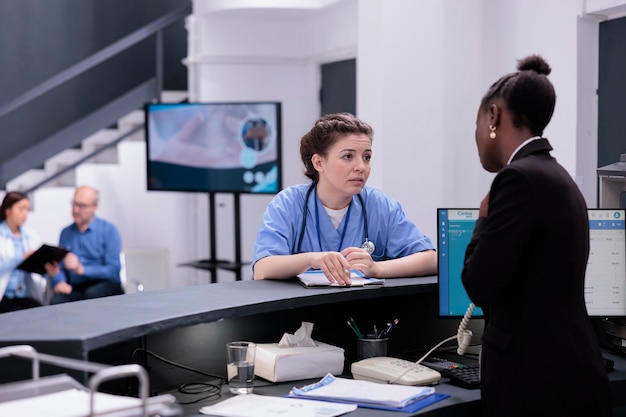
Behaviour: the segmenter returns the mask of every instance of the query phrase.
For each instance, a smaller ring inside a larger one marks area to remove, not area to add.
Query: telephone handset
[[[473,334],[471,330],[467,329],[468,322],[475,308],[475,304],[470,303],[459,325],[457,333],[457,344],[458,342],[457,354],[464,355],[466,350],[470,344],[472,339]]]

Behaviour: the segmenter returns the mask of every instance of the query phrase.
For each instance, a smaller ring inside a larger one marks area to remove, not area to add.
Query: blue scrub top
[[[421,233],[415,224],[408,219],[400,204],[379,190],[366,185],[360,194],[366,207],[369,239],[374,242],[376,248],[371,258],[376,261],[398,258],[426,250],[435,250],[429,237]],[[299,184],[284,189],[273,198],[266,209],[254,246],[253,264],[267,256],[296,254],[301,232],[305,199],[311,184]],[[336,230],[330,218],[313,191],[308,199],[306,227],[300,252],[338,251],[345,222],[348,222],[344,239],[339,251],[349,247],[360,247],[365,239],[363,209],[357,196],[353,196],[352,206],[349,218],[346,214]],[[315,204],[318,204],[318,212],[321,247],[318,238]]]

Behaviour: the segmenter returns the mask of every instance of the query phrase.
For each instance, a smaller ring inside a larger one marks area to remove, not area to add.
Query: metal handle
[[[100,384],[105,381],[127,376],[136,376],[139,381],[139,398],[141,399],[143,412],[142,413],[142,417],[148,417],[147,409],[148,387],[148,375],[144,368],[136,364],[130,364],[128,365],[121,365],[108,368],[102,370],[93,375],[89,382],[90,389],[91,393],[90,398],[90,416],[94,416],[95,412],[94,408],[95,402],[95,397],[94,393],[96,393]]]
[[[40,375],[40,367],[39,354],[32,346],[28,345],[16,345],[14,346],[0,348],[0,357],[15,356],[19,356],[26,357],[32,359],[32,380],[38,380]]]

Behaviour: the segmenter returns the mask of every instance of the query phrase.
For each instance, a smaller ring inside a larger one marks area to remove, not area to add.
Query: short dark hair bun
[[[542,56],[534,54],[518,60],[517,67],[518,71],[504,75],[491,86],[481,101],[481,108],[486,111],[489,105],[499,99],[503,100],[512,116],[513,125],[517,128],[527,127],[534,137],[543,135],[543,131],[551,119],[554,109],[556,98],[554,88],[547,76],[551,73],[551,68]]]
[[[551,73],[551,69],[550,65],[546,62],[544,58],[539,55],[531,55],[519,60],[517,66],[517,70],[522,71],[531,70],[536,72],[539,74],[548,75]]]

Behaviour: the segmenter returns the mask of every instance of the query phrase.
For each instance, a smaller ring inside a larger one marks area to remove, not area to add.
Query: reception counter
[[[436,286],[436,277],[389,279],[384,285],[359,288],[304,288],[295,281],[241,281],[135,293],[49,306],[3,314],[0,323],[0,346],[19,344],[29,344],[46,353],[51,349],[59,348],[69,357],[87,360],[92,351],[124,341],[164,331],[193,325],[274,312],[288,311],[297,308],[330,305],[350,301],[380,299],[402,295],[433,294]]]
[[[436,277],[430,277],[389,279],[381,286],[369,286],[358,288],[304,288],[296,281],[241,281],[137,293],[38,308],[3,314],[0,321],[0,346],[23,344],[31,345],[40,352],[106,364],[140,363],[149,371],[152,394],[175,393],[179,385],[207,379],[206,375],[225,378],[225,343],[234,340],[250,340],[258,342],[278,342],[284,333],[294,333],[304,321],[314,323],[313,339],[341,347],[345,350],[345,373],[349,374],[349,366],[356,358],[356,337],[346,322],[352,317],[365,333],[375,324],[382,324],[397,318],[399,322],[389,339],[388,356],[416,359],[443,339],[456,334],[458,320],[442,319],[437,317]],[[449,393],[450,397],[413,415],[479,415],[479,390],[467,390],[442,383],[437,392]],[[626,402],[626,363],[621,356],[614,356],[616,370],[611,375],[614,390],[620,399],[619,406]],[[27,378],[31,370],[17,362],[2,363],[0,375],[1,383]],[[254,391],[261,394],[285,395],[290,387],[299,383],[272,384],[265,381]],[[397,413],[363,409],[358,409],[352,416],[397,416]],[[108,386],[108,391],[128,395],[133,393],[132,383]],[[480,344],[482,320],[472,318],[470,327],[475,333],[474,344]],[[185,405],[186,416],[196,415],[201,403]],[[44,375],[59,372],[53,368],[41,368]],[[89,375],[72,374],[85,384]],[[450,343],[448,347],[452,353],[457,345]]]

